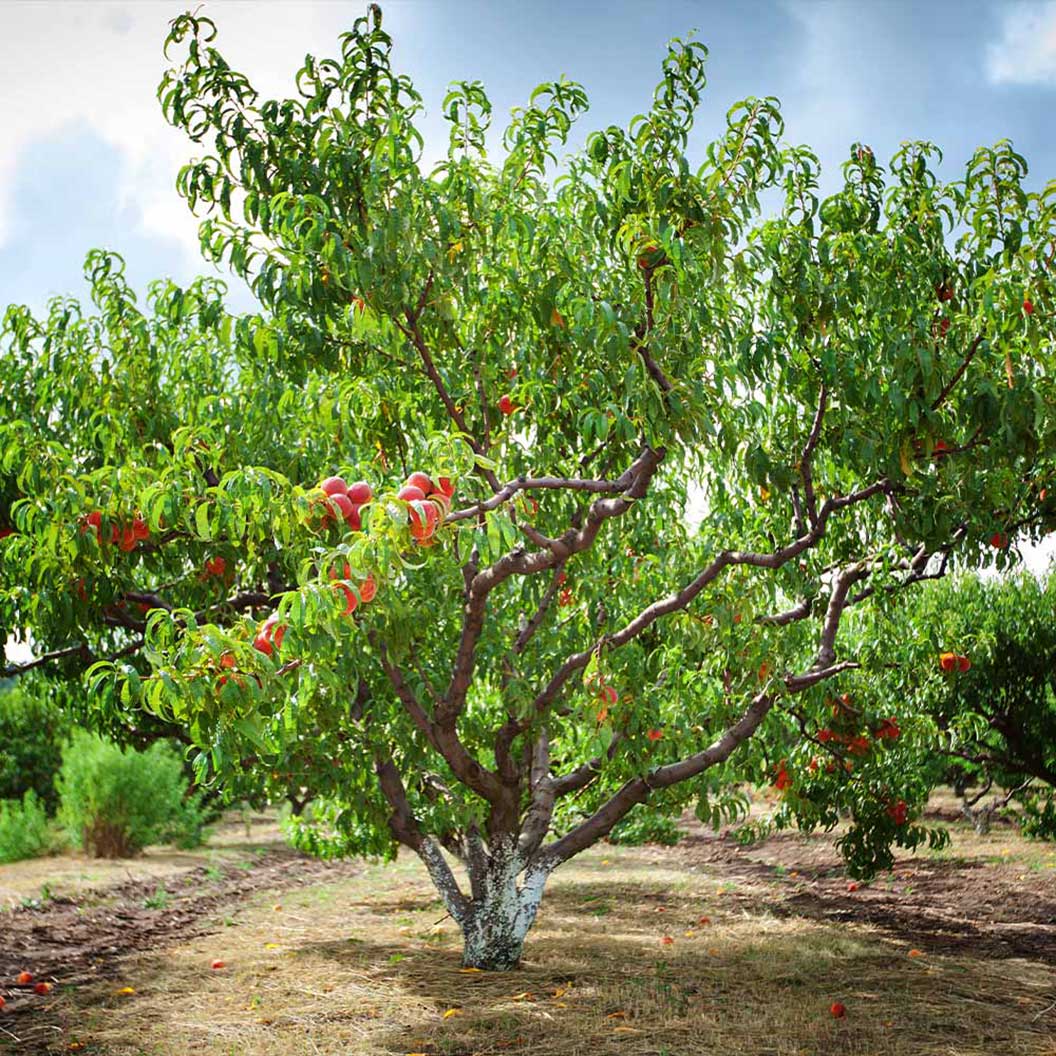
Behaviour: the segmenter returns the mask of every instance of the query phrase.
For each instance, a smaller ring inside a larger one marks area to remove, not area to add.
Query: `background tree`
[[[904,636],[903,666],[916,676],[907,680],[897,667],[887,674],[888,693],[905,695],[912,710],[934,722],[936,755],[932,770],[935,780],[948,777],[951,766],[959,772],[965,814],[981,832],[987,830],[996,811],[1018,798],[1028,804],[1032,814],[1044,810],[1056,787],[1056,576],[1051,573],[1043,581],[1027,574],[994,580],[965,575],[923,592],[894,614],[900,626],[914,628],[914,634]],[[928,659],[954,652],[969,657],[969,671],[948,672]],[[872,624],[872,633],[891,633]],[[926,678],[918,672],[931,666]]]
[[[904,144],[885,171],[864,144],[853,147],[839,192],[819,201],[815,155],[786,143],[775,99],[738,102],[698,168],[686,156],[707,53],[698,42],[672,42],[649,110],[556,163],[587,97],[569,80],[542,85],[512,116],[495,162],[484,151],[492,110],[480,83],[456,83],[442,104],[451,129],[447,157],[424,171],[414,86],[395,71],[376,7],[341,39],[337,59],[305,59],[293,99],[264,102],[214,47],[214,24],[188,15],[174,21],[167,45],[182,56],[158,89],[166,117],[211,152],[182,170],[178,190],[200,214],[203,253],[251,282],[262,311],[235,319],[224,311],[220,283],[155,284],[141,313],[112,254],[88,257],[95,316],[62,299],[39,321],[22,307],[7,312],[2,369],[4,486],[17,532],[3,542],[2,624],[28,631],[48,657],[89,660],[92,690],[126,717],[143,707],[188,729],[203,774],[279,768],[295,746],[307,787],[330,804],[316,849],[390,854],[397,840],[419,853],[465,939],[465,963],[494,969],[516,965],[548,876],[647,800],[669,810],[695,799],[703,817],[737,810],[731,781],[774,781],[801,820],[829,825],[836,796],[856,817],[844,848],[859,872],[927,836],[911,819],[915,779],[897,720],[855,705],[854,694],[884,662],[879,648],[840,652],[843,614],[945,570],[951,560],[1007,562],[1007,537],[1041,532],[1037,483],[1054,440],[1052,253],[1056,188],[1028,193],[1025,162],[1005,142],[974,154],[961,181],[940,182],[931,144]],[[831,762],[840,784],[801,792]],[[763,220],[763,193],[779,207]]]

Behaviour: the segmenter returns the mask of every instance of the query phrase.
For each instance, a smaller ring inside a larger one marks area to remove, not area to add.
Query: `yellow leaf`
[[[761,501],[766,502],[769,500],[771,494],[769,489],[765,486],[760,486],[759,491]]]
[[[460,239],[451,245],[448,251],[449,262],[453,261],[455,256],[464,248],[463,243]]]
[[[562,328],[566,327],[565,319],[558,310],[554,307],[552,311],[550,320],[552,325]]]
[[[621,1026],[613,1028],[613,1033],[637,1033],[641,1031],[636,1028],[625,1026]]]
[[[554,999],[563,997],[569,991],[569,986],[568,986],[554,988],[553,995]]]
[[[911,476],[913,472],[912,455],[912,449],[908,437],[903,443],[900,450],[900,464],[902,471],[905,476]]]
[[[481,973],[483,970],[477,967],[468,967],[459,969],[460,974],[466,974]]]
[[[568,1008],[567,1003],[559,1001],[554,1003],[554,1007],[559,1008]]]
[[[688,930],[684,932],[684,936],[688,938],[694,937],[695,933],[693,930]]]
[[[116,991],[117,995],[123,995],[125,996],[135,994],[135,989],[131,987],[126,986]]]
[[[461,1008],[450,1008],[443,1013],[443,1019],[448,1019],[455,1016],[463,1014]]]
[[[534,996],[532,992],[523,992],[512,996],[511,1000],[518,1001],[528,1001],[532,1000]]]
[[[280,948],[280,944],[272,942],[264,943],[264,949],[276,949]]]

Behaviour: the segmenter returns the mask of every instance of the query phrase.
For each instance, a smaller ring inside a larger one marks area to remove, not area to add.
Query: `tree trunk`
[[[519,965],[526,935],[534,922],[550,870],[544,866],[535,866],[521,876],[524,863],[516,848],[515,840],[511,838],[504,845],[492,847],[485,862],[481,863],[473,880],[474,897],[468,902],[463,919],[459,921],[464,941],[462,966],[494,971],[512,970]]]

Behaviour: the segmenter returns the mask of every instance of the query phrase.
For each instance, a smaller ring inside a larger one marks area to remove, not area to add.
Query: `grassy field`
[[[676,849],[600,847],[579,857],[553,878],[519,972],[498,974],[459,970],[459,939],[416,860],[405,856],[392,865],[371,865],[289,889],[280,873],[210,917],[208,932],[117,959],[97,978],[58,988],[37,1008],[13,1021],[6,1044],[15,1051],[94,1053],[109,1056],[376,1054],[586,1056],[719,1053],[725,1056],[1031,1056],[1056,1053],[1056,855],[1050,845],[1026,843],[1005,826],[982,838],[955,823],[955,843],[941,855],[904,860],[873,884],[850,890],[826,838],[779,837],[746,850],[697,829]],[[0,868],[0,885],[13,886],[12,867]],[[843,1019],[829,1014],[834,1001],[847,1007]],[[300,867],[295,859],[287,864],[291,879]]]

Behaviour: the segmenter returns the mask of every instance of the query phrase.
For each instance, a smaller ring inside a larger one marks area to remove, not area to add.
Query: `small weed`
[[[171,897],[164,885],[158,885],[155,889],[154,894],[144,899],[144,908],[156,910],[164,910],[169,907]]]

